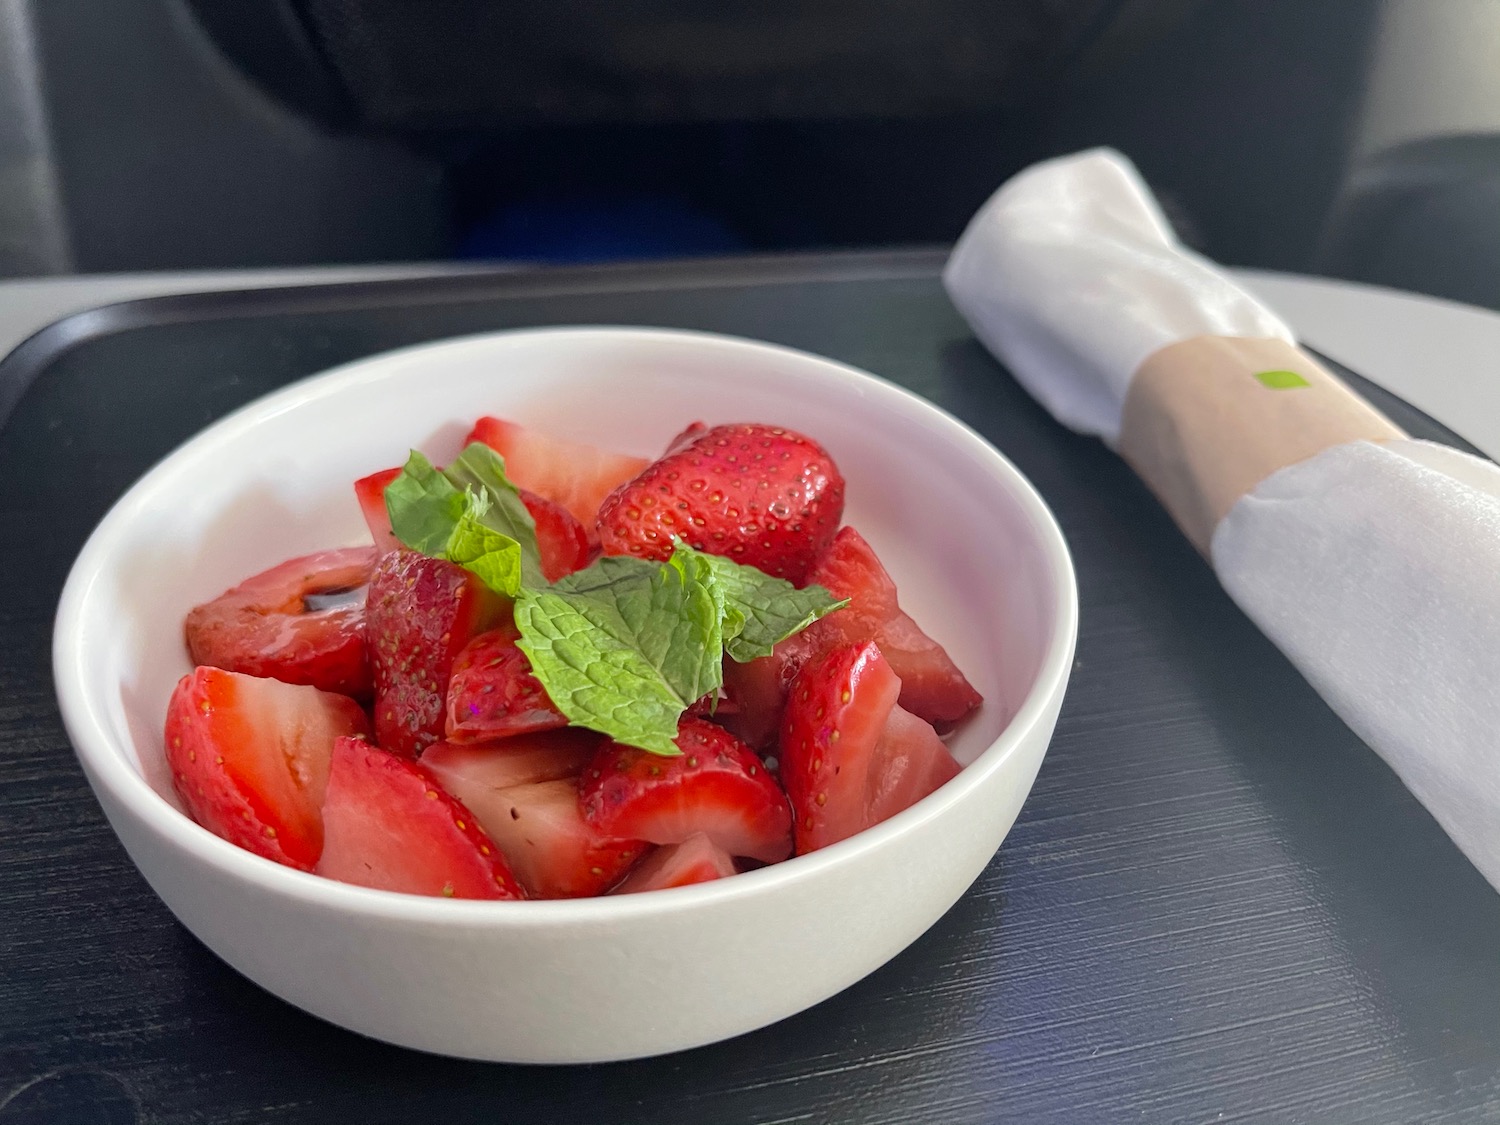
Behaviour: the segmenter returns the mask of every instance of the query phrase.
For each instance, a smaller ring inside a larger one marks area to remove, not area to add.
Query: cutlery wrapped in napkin
[[[1004,184],[970,222],[944,270],[948,292],[979,338],[1060,422],[1109,443],[1133,467],[1211,563],[1226,590],[1345,721],[1389,764],[1493,886],[1500,888],[1500,467],[1448,447],[1410,438],[1297,347],[1287,326],[1211,262],[1183,247],[1133,166],[1116,152],[1096,150],[1035,165]]]

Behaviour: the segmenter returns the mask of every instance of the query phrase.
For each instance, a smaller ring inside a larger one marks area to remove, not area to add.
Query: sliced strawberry
[[[568,509],[532,491],[519,488],[519,494],[535,524],[541,570],[548,581],[553,582],[588,565],[593,553],[588,530]]]
[[[461,803],[442,791],[435,778],[419,764],[398,757],[357,738],[339,738],[334,745],[324,808],[325,845],[316,872],[326,877],[363,886],[418,895],[484,899],[517,899],[525,897],[499,850]]]
[[[748,744],[760,750],[768,749],[779,737],[782,719],[791,682],[810,657],[818,654],[826,647],[819,639],[816,622],[812,627],[781,642],[768,656],[744,663],[725,658],[723,664],[724,691],[735,706],[724,718],[723,724]]]
[[[832,844],[860,832],[868,823],[867,787],[875,751],[900,691],[900,683],[873,642],[840,648],[807,664],[793,681],[779,746],[780,772],[794,811],[796,846],[799,854]]]
[[[354,488],[360,508],[378,551],[382,553],[398,549],[403,546],[393,533],[388,510],[385,501],[385,489],[403,470],[398,467],[380,471],[354,481]]]
[[[658,847],[640,862],[612,893],[619,894],[665,889],[716,880],[736,873],[733,858],[717,846],[705,835],[699,832],[680,844]]]
[[[644,841],[612,838],[595,830],[580,814],[577,783],[571,777],[483,792],[473,798],[475,815],[505,854],[517,876],[532,897],[549,898],[585,897],[602,894],[615,884],[648,847]]]
[[[531,490],[569,510],[586,528],[592,528],[602,500],[619,485],[637,475],[648,464],[647,460],[603,450],[594,446],[562,440],[496,417],[479,418],[465,442],[482,442],[502,455],[509,479],[521,488]]]
[[[370,725],[362,709],[349,698],[313,688],[201,666],[180,680],[169,702],[165,731],[166,754],[176,791],[190,815],[203,827],[249,851],[302,870],[311,870],[323,849],[322,807],[334,740],[341,736],[367,734]]]
[[[900,705],[945,732],[979,706],[983,699],[940,645],[930,637],[900,608],[895,584],[867,541],[853,527],[842,528],[809,576],[809,581],[827,588],[836,597],[850,599],[850,605],[815,623],[815,637],[823,647],[874,640],[902,684]]]
[[[520,635],[513,623],[509,623],[473,638],[454,660],[447,694],[445,731],[448,740],[457,743],[493,741],[518,734],[564,727],[567,723],[532,672],[528,658],[516,645]]]
[[[813,441],[792,431],[758,424],[719,425],[692,437],[610,494],[599,509],[597,527],[603,552],[664,560],[672,553],[674,536],[700,550],[723,555],[799,584],[835,535],[843,512],[844,480],[828,454]]]
[[[906,710],[898,703],[891,711],[872,758],[870,779],[867,788],[869,825],[877,824],[903,811],[957,776],[961,768],[930,724]]]
[[[750,857],[771,864],[787,857],[791,850],[790,815],[786,797],[755,754],[726,730],[699,718],[683,716],[675,743],[682,754],[670,758],[613,742],[606,743],[580,778],[579,796],[585,819],[603,834],[642,839],[659,845],[680,844],[699,832],[732,856]]]
[[[897,706],[901,684],[873,641],[844,646],[808,663],[795,678],[786,710],[780,744],[780,772],[794,811],[797,852],[802,854],[836,843],[903,810],[957,773],[957,766],[930,725]]]
[[[840,628],[843,632],[869,634],[861,639],[871,639],[874,633],[901,613],[895,584],[867,541],[854,527],[848,526],[841,529],[809,575],[832,592],[835,586],[841,591],[837,596],[850,598],[850,605],[838,612],[843,619]]]
[[[367,613],[375,686],[375,730],[379,745],[395,753],[413,756],[443,735],[447,687],[454,658],[470,639],[503,619],[507,605],[471,573],[451,563],[404,549],[388,553],[379,560],[370,582]]]
[[[603,736],[576,727],[560,730],[520,735],[491,744],[459,745],[446,741],[433,744],[422,754],[421,763],[433,772],[448,792],[473,809],[484,808],[489,794],[511,787],[578,776],[602,743]]]
[[[239,584],[219,597],[190,611],[185,622],[186,643],[194,663],[367,698],[371,689],[371,669],[367,650],[364,588],[369,581],[377,556],[371,547],[325,551],[289,560]]]
[[[946,733],[983,701],[939,643],[929,638],[899,606],[895,584],[866,540],[851,527],[843,527],[808,576],[808,583],[820,585],[849,604],[778,645],[771,655],[743,664],[724,661],[725,690],[738,706],[738,713],[726,724],[754,747],[764,748],[780,728],[788,686],[802,667],[838,646],[874,640],[902,684],[900,705]]]

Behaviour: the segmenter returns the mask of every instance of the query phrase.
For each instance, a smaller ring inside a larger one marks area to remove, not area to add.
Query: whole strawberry
[[[610,494],[600,507],[597,524],[603,553],[664,560],[672,554],[674,536],[699,550],[728,557],[799,585],[838,530],[843,511],[845,482],[831,458],[817,443],[791,430],[759,424],[730,424],[712,427],[682,443]]]

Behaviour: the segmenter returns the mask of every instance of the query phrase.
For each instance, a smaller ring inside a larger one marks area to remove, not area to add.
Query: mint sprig
[[[604,557],[550,585],[542,575],[534,521],[505,472],[503,458],[477,442],[441,471],[416,450],[384,494],[394,533],[406,547],[465,567],[498,593],[514,599],[514,619],[533,672],[568,722],[655,753],[674,756],[679,719],[688,706],[722,688],[724,657],[743,662],[769,655],[776,644],[846,604],[820,586],[797,588],[758,569],[678,543],[669,562],[659,563],[628,556]]]
[[[518,646],[528,656],[534,673],[569,722],[659,754],[674,755],[678,720],[689,705],[722,686],[722,620],[720,607],[696,566],[685,571],[632,557],[606,557],[542,590],[523,588],[515,601],[515,622],[521,635]]]
[[[506,474],[503,458],[491,448],[481,443],[470,443],[444,471],[446,477],[459,486],[473,489],[489,498],[489,505],[484,522],[487,527],[517,542],[521,548],[525,581],[536,586],[545,582],[542,573],[534,519],[520,496],[519,491]]]
[[[789,581],[768,575],[754,567],[737,563],[726,557],[705,553],[679,542],[670,561],[674,567],[683,567],[691,563],[707,568],[725,606],[724,642],[726,654],[738,664],[769,655],[777,643],[801,631],[823,616],[848,604],[848,599],[835,599],[829,591],[817,584],[798,589]]]
[[[494,592],[513,598],[523,585],[544,586],[534,521],[516,489],[505,474],[503,459],[487,446],[472,442],[446,470],[437,469],[419,452],[412,450],[402,471],[385,489],[386,506],[396,538],[410,549],[460,565],[479,576]]]
[[[679,717],[695,702],[721,688],[723,656],[742,662],[769,654],[777,643],[845,604],[817,585],[802,590],[750,567],[679,544],[668,564],[654,563],[628,556],[606,557],[542,590],[523,588],[516,600],[515,621],[534,673],[571,724],[605,733],[617,741],[662,754],[674,754]]]

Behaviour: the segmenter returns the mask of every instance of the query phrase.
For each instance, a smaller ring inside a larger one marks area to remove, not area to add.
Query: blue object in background
[[[563,263],[585,263],[730,254],[747,250],[747,241],[717,218],[670,197],[641,196],[606,200],[537,201],[510,205],[477,222],[460,240],[458,256],[467,259],[502,259]]]

